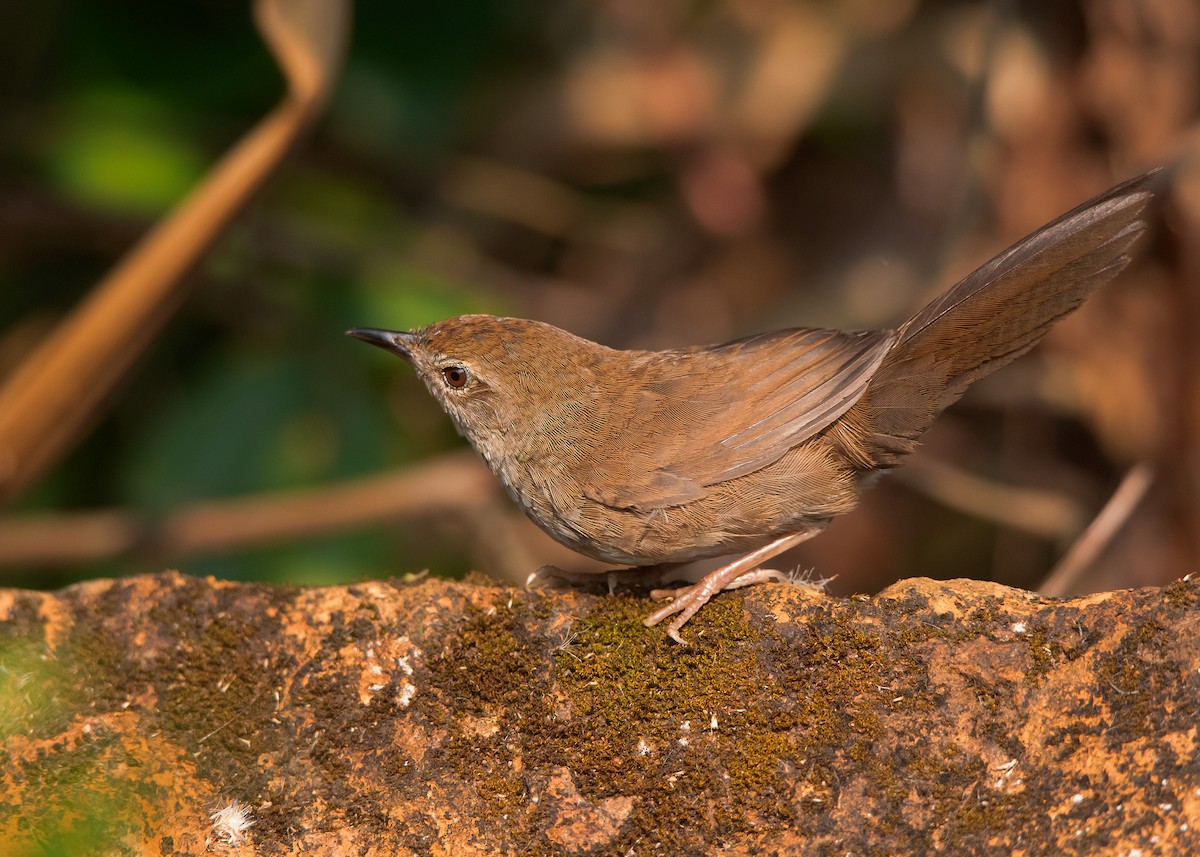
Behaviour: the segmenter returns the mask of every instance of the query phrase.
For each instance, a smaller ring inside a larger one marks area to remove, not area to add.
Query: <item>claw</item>
[[[648,627],[652,627],[672,615],[679,614],[667,627],[667,634],[679,644],[686,645],[679,632],[683,625],[718,592],[771,580],[788,580],[787,576],[779,571],[757,568],[763,563],[820,532],[820,528],[784,536],[706,575],[695,585],[673,590],[653,590],[650,597],[655,600],[672,599],[669,603],[648,615],[642,622]]]

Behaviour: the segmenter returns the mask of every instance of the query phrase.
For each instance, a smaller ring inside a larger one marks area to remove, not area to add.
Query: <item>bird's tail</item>
[[[861,404],[866,410],[863,421],[872,436],[866,440],[876,466],[889,466],[914,448],[916,441],[942,410],[959,398],[971,383],[1017,358],[1031,348],[1055,322],[1078,307],[1093,290],[1109,280],[1129,263],[1128,250],[1147,224],[1139,217],[1153,193],[1147,188],[1157,169],[1121,184],[1088,201],[1013,245],[958,283],[908,320],[897,332],[895,342],[872,379]]]

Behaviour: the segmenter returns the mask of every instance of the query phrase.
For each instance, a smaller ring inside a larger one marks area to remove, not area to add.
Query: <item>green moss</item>
[[[642,624],[646,602],[625,598],[609,598],[586,619],[576,624],[574,650],[556,655],[554,676],[569,698],[573,712],[589,722],[588,733],[576,736],[578,748],[596,761],[579,773],[581,788],[600,795],[621,790],[631,772],[652,795],[663,790],[659,765],[629,766],[621,758],[643,758],[640,746],[659,756],[675,757],[682,774],[680,791],[698,796],[712,787],[735,797],[725,813],[725,822],[737,825],[744,817],[746,796],[778,783],[780,759],[792,754],[785,734],[791,723],[776,721],[770,708],[756,707],[750,701],[764,692],[768,699],[780,697],[779,687],[763,687],[764,672],[754,655],[758,646],[745,622],[740,598],[716,598],[687,629],[693,644],[682,649],[657,628],[649,632]],[[736,755],[732,764],[721,766],[727,782],[714,770],[713,755],[723,762]],[[591,741],[608,749],[609,753],[587,753]]]
[[[1114,704],[1126,709],[1137,702],[1130,697],[1145,696],[1154,671],[1154,661],[1146,655],[1157,654],[1165,643],[1165,630],[1158,622],[1152,620],[1136,626],[1121,639],[1111,654],[1101,660],[1097,672],[1101,684],[1100,691],[1106,695],[1110,704]]]
[[[246,802],[268,802],[267,783],[272,773],[256,762],[261,754],[278,755],[291,736],[283,734],[287,727],[275,717],[277,675],[294,669],[294,663],[279,663],[280,652],[289,650],[278,643],[278,630],[263,618],[273,604],[291,600],[286,589],[267,587],[215,588],[192,578],[163,578],[171,584],[156,591],[146,616],[139,616],[131,604],[141,600],[142,581],[116,581],[85,610],[77,610],[69,633],[46,663],[55,667],[59,720],[72,715],[85,700],[89,713],[96,715],[122,710],[150,695],[155,705],[139,709],[148,734],[162,733],[167,741],[186,750],[199,775]],[[146,637],[136,657],[127,643],[133,633]],[[270,828],[269,820],[259,817],[258,831]]]
[[[956,842],[960,847],[964,847],[974,839],[982,840],[979,844],[986,843],[990,834],[1008,827],[1012,820],[1013,809],[1020,809],[1009,796],[990,793],[987,798],[963,801],[959,809],[947,815],[946,824],[949,841]]]
[[[1188,609],[1194,606],[1200,597],[1196,591],[1196,586],[1192,581],[1181,579],[1173,582],[1162,588],[1162,594],[1167,603],[1173,607],[1181,609]]]
[[[294,664],[279,662],[281,649],[275,639],[278,629],[264,621],[265,603],[243,591],[241,604],[209,598],[177,611],[165,627],[176,629],[183,644],[158,663],[143,665],[140,678],[156,689],[160,699],[153,713],[161,730],[192,754],[200,775],[222,786],[245,801],[263,798],[271,772],[251,762],[260,754],[277,752],[284,744],[283,727],[274,716],[277,674]]]
[[[995,628],[1002,615],[1000,610],[1001,602],[997,597],[988,597],[983,599],[981,606],[966,614],[958,629],[960,639],[972,638],[988,632]]]
[[[512,759],[518,752],[531,770],[568,769],[582,798],[595,803],[614,795],[636,795],[623,842],[613,845],[617,854],[633,846],[638,831],[654,830],[670,853],[698,853],[707,847],[695,831],[708,828],[711,797],[720,796],[715,809],[721,828],[727,832],[787,826],[794,812],[781,795],[780,765],[796,755],[789,737],[795,721],[772,708],[753,705],[766,675],[758,656],[763,641],[754,639],[744,620],[740,596],[716,599],[686,628],[691,645],[681,649],[659,629],[647,630],[642,624],[646,602],[621,596],[596,599],[596,610],[574,624],[547,664],[519,631],[527,617],[508,613],[504,602],[489,614],[469,618],[447,655],[429,665],[448,697],[472,694],[480,701],[476,715],[498,715],[499,731],[485,739],[457,730],[443,750],[494,812],[508,814],[509,834],[525,854],[556,853],[536,832],[537,813],[514,819]]]
[[[0,746],[9,736],[19,734],[36,739],[60,734],[82,706],[84,698],[68,667],[42,642],[30,636],[23,639],[11,637],[0,642]]]
[[[117,737],[94,733],[88,739],[73,746],[57,743],[51,752],[9,770],[19,770],[20,798],[17,839],[4,841],[4,854],[8,857],[55,857],[62,855],[131,853],[123,840],[140,832],[149,805],[163,800],[160,788],[150,779],[137,779],[136,774],[146,761],[124,750]],[[0,828],[4,827],[6,806],[0,805]]]
[[[1097,665],[1098,693],[1104,705],[1106,720],[1103,735],[1105,742],[1112,748],[1145,745],[1147,741],[1145,723],[1155,723],[1154,734],[1161,736],[1187,732],[1195,729],[1195,707],[1194,692],[1182,678],[1179,661],[1172,650],[1178,645],[1173,632],[1158,622],[1151,620],[1137,624],[1118,641],[1110,653],[1101,657]],[[1160,738],[1153,742],[1154,766],[1132,774],[1132,783],[1145,794],[1155,794],[1168,778],[1175,779],[1180,768],[1191,760],[1182,758],[1171,742]],[[1178,797],[1168,792],[1158,799],[1162,802],[1174,802]]]
[[[487,803],[489,814],[501,816],[519,817],[530,804],[524,781],[519,776],[497,772],[493,772],[477,778],[472,782],[477,794]]]
[[[457,713],[478,714],[497,713],[499,706],[524,703],[535,675],[542,665],[531,642],[521,638],[522,618],[526,609],[523,603],[499,597],[488,614],[469,608],[466,620],[453,634],[448,635],[449,647],[427,665],[434,683],[448,699],[454,700],[453,710]]]
[[[527,854],[540,853],[526,846],[538,838],[535,812],[530,812],[526,783],[514,768],[518,757],[526,761],[535,749],[529,738],[553,720],[547,688],[548,664],[538,657],[539,641],[529,638],[525,626],[531,624],[532,609],[524,599],[512,599],[502,592],[486,612],[474,607],[464,607],[465,620],[454,632],[445,634],[446,648],[430,658],[416,681],[430,692],[417,694],[412,707],[413,714],[448,727],[448,737],[429,752],[431,763],[450,770],[450,778],[468,783],[484,804],[481,821],[491,821]],[[393,781],[403,791],[410,791],[414,799],[423,799],[426,785],[411,769]],[[485,735],[470,723],[489,718],[495,731]],[[421,841],[414,834],[413,845],[418,851]]]
[[[501,588],[483,609],[462,601],[440,612],[435,637],[413,680],[420,691],[403,712],[386,689],[364,705],[353,690],[361,666],[340,670],[337,655],[262,668],[263,658],[289,650],[265,616],[277,597],[291,607],[291,593],[240,587],[235,598],[187,583],[156,606],[151,626],[171,634],[146,649],[163,653],[157,660],[134,660],[118,647],[100,619],[83,618],[55,661],[63,677],[85,672],[102,710],[152,686],[159,701],[157,727],[194,757],[199,774],[246,801],[277,805],[258,814],[256,832],[263,840],[288,841],[287,795],[271,793],[269,783],[318,771],[324,804],[343,809],[329,821],[396,838],[396,824],[386,805],[426,799],[428,785],[394,739],[400,721],[438,737],[425,752],[425,763],[465,789],[470,812],[503,840],[501,849],[537,857],[562,852],[544,833],[549,818],[561,810],[546,778],[569,777],[580,800],[595,807],[614,795],[632,797],[630,816],[601,854],[625,854],[651,829],[662,853],[714,853],[723,842],[785,830],[797,836],[825,837],[837,828],[832,808],[848,794],[865,792],[873,808],[863,830],[904,851],[928,846],[930,829],[962,849],[986,848],[1017,830],[1048,834],[1044,806],[1063,790],[1036,771],[1020,770],[1026,785],[1018,800],[993,791],[996,776],[973,749],[982,740],[1022,759],[1011,708],[1021,680],[1002,682],[991,668],[958,665],[973,692],[964,711],[934,714],[930,734],[911,735],[898,728],[912,709],[941,712],[940,687],[930,684],[930,657],[961,659],[953,647],[1010,619],[990,602],[961,622],[933,612],[924,598],[804,604],[802,621],[747,621],[745,593],[724,593],[686,626],[687,648],[642,625],[648,602],[624,596],[581,599],[585,615],[566,628],[548,599],[519,597]],[[1105,718],[1105,741],[1131,742],[1149,717],[1185,723],[1193,711],[1179,695],[1178,663],[1170,658],[1171,623],[1142,622],[1113,640],[1061,605],[1038,613],[1025,636],[1004,638],[1034,686],[1067,657],[1099,658],[1100,695],[1063,712],[1062,748],[1078,748],[1077,730],[1093,733],[1098,710]],[[349,644],[364,647],[397,629],[381,627],[375,604],[334,615],[322,630],[327,653]],[[289,723],[276,724],[274,684],[280,673],[290,676]],[[414,821],[405,831],[415,852],[436,832]],[[936,730],[940,721],[953,731],[966,724],[972,741],[960,748]],[[40,658],[42,649],[25,644],[23,659]],[[269,771],[256,763],[262,753],[273,761]],[[1165,710],[1148,710],[1165,697]]]
[[[1043,625],[1039,625],[1027,630],[1024,636],[1031,664],[1025,671],[1024,677],[1027,684],[1036,685],[1040,679],[1047,675],[1062,658],[1063,654],[1062,648],[1051,636],[1049,629]]]

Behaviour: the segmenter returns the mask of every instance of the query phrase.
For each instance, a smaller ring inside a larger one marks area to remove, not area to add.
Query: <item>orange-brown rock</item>
[[[219,582],[167,574],[79,585],[55,594],[0,590],[0,854],[200,854],[206,847],[230,854],[478,855],[1021,854],[1200,854],[1200,587],[1195,581],[1056,602],[984,582],[907,580],[872,598],[836,599],[802,588],[771,584],[719,596],[686,629],[691,645],[683,649],[640,623],[646,601],[565,591],[529,593],[479,582],[376,582],[316,589]]]

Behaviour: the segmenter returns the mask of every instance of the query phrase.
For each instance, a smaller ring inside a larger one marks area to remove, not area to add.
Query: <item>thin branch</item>
[[[1144,462],[1130,469],[1108,502],[1047,577],[1039,588],[1041,594],[1048,597],[1062,597],[1075,591],[1077,582],[1086,570],[1090,568],[1141,503],[1154,481],[1155,475],[1152,466]]]
[[[951,508],[1024,532],[1062,542],[1079,531],[1084,521],[1084,514],[1078,503],[1061,494],[1044,490],[1015,486],[990,480],[929,456],[917,456],[895,471],[894,478]]]
[[[159,516],[128,510],[103,510],[73,513],[25,515],[0,518],[0,567],[45,567],[115,558],[149,550],[174,559],[241,550],[259,545],[317,536],[391,520],[450,512],[471,513],[494,501],[497,483],[476,456],[463,451],[385,474],[306,490],[199,503]]]
[[[0,389],[0,503],[13,499],[58,460],[86,431],[112,392],[182,302],[187,281],[185,276],[273,172],[324,105],[341,65],[349,19],[348,3],[341,0],[310,0],[304,3],[258,0],[255,7],[259,28],[286,77],[289,88],[286,97],[218,162],[204,180],[94,287],[85,300],[20,364]]]

